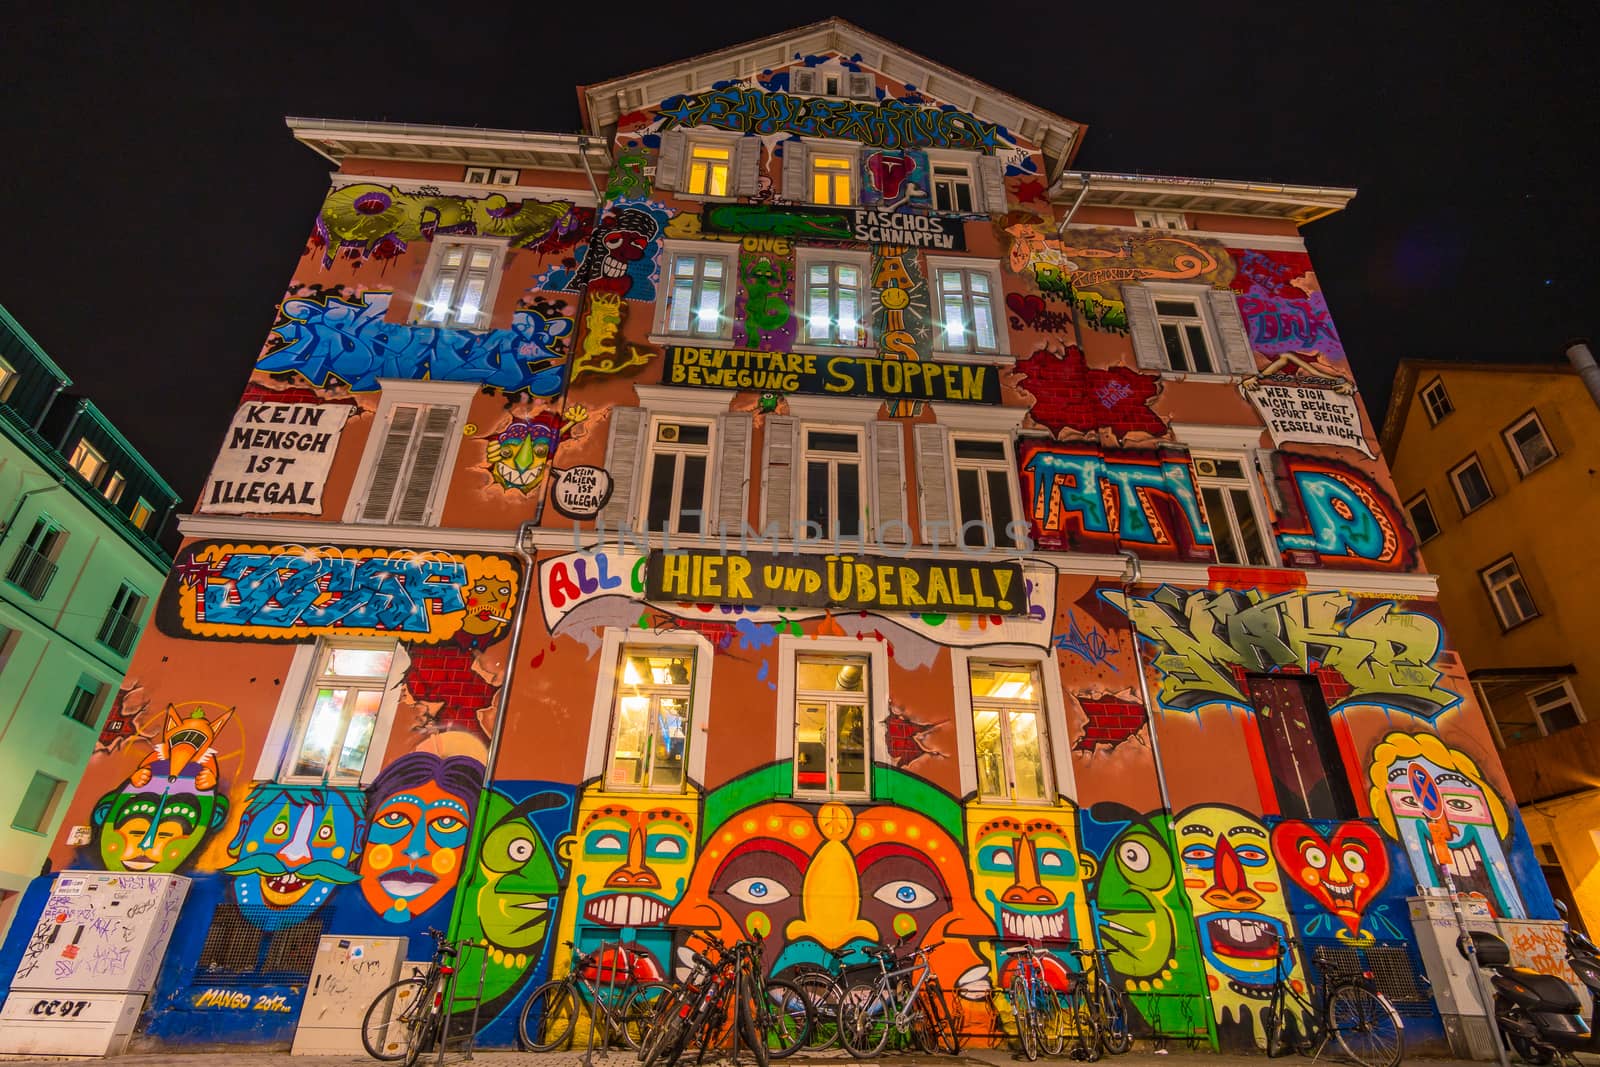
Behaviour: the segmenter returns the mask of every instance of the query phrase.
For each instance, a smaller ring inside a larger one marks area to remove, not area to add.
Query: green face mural
[[[490,795],[487,818],[488,829],[478,859],[478,868],[474,878],[476,916],[491,947],[490,957],[493,962],[526,967],[529,955],[536,959],[549,922],[551,902],[559,890],[559,880],[553,859],[529,817],[533,811],[566,803],[559,795],[541,793],[515,805],[498,794]]]
[[[91,818],[98,831],[100,855],[106,870],[163,873],[175,871],[194,853],[208,833],[223,826],[228,808],[228,798],[195,789],[192,777],[158,783],[164,788],[138,791],[128,784],[100,799]]]
[[[1108,951],[1108,961],[1117,972],[1139,983],[1163,983],[1172,976],[1175,960],[1176,924],[1174,895],[1179,892],[1169,849],[1155,828],[1146,822],[1134,823],[1116,837],[1107,852],[1096,887],[1097,932]]]

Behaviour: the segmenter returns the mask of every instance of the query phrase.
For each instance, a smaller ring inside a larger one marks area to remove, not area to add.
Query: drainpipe
[[[65,387],[63,383],[58,380],[50,397],[40,409],[32,423],[32,429],[37,433],[49,411],[53,408],[55,401]]]
[[[1058,240],[1063,238],[1065,228],[1069,225],[1072,219],[1086,197],[1091,185],[1091,178],[1089,174],[1083,174],[1081,180],[1081,189],[1071,207],[1058,226],[1057,235]]]
[[[1127,566],[1123,577],[1122,588],[1128,607],[1128,627],[1134,653],[1140,693],[1146,714],[1160,800],[1163,811],[1170,814],[1172,809],[1159,745],[1156,710],[1150,698],[1142,649],[1142,639],[1133,618],[1132,601],[1132,587],[1140,581],[1142,571],[1140,559],[1133,551],[1124,549],[1120,554],[1125,558]]]
[[[65,483],[58,475],[56,480],[53,484],[36,488],[23,493],[18,499],[10,515],[2,527],[0,525],[0,539],[8,534],[17,517],[20,513],[28,498],[37,493],[46,492],[63,487]]]
[[[1600,367],[1590,349],[1588,339],[1577,338],[1568,342],[1566,349],[1567,357],[1580,376],[1585,386],[1596,404],[1600,407]]]
[[[70,437],[86,406],[88,400],[79,398],[73,414],[56,446],[58,451],[64,449],[67,441]]]

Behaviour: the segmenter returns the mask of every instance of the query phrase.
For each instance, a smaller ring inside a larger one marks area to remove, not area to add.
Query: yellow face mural
[[[1076,849],[1075,812],[1068,810],[1030,811],[974,804],[966,808],[968,853],[976,903],[991,917],[995,934],[1008,939],[1061,944],[1087,938],[1088,920],[1084,878],[1090,874]]]

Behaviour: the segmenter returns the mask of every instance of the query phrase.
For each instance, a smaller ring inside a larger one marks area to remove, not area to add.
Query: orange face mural
[[[445,899],[458,882],[471,821],[483,780],[483,764],[468,756],[443,757],[419,750],[397,759],[373,782],[369,797],[370,830],[359,868],[363,895],[371,908],[387,922],[407,923]]]

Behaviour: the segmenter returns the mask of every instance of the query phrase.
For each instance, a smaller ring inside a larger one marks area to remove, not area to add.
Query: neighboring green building
[[[0,932],[9,924],[15,895],[40,873],[72,795],[103,729],[114,744],[116,723],[106,724],[136,644],[172,560],[155,539],[177,503],[178,496],[90,401],[64,392],[73,382],[4,309],[0,307],[0,620]]]

